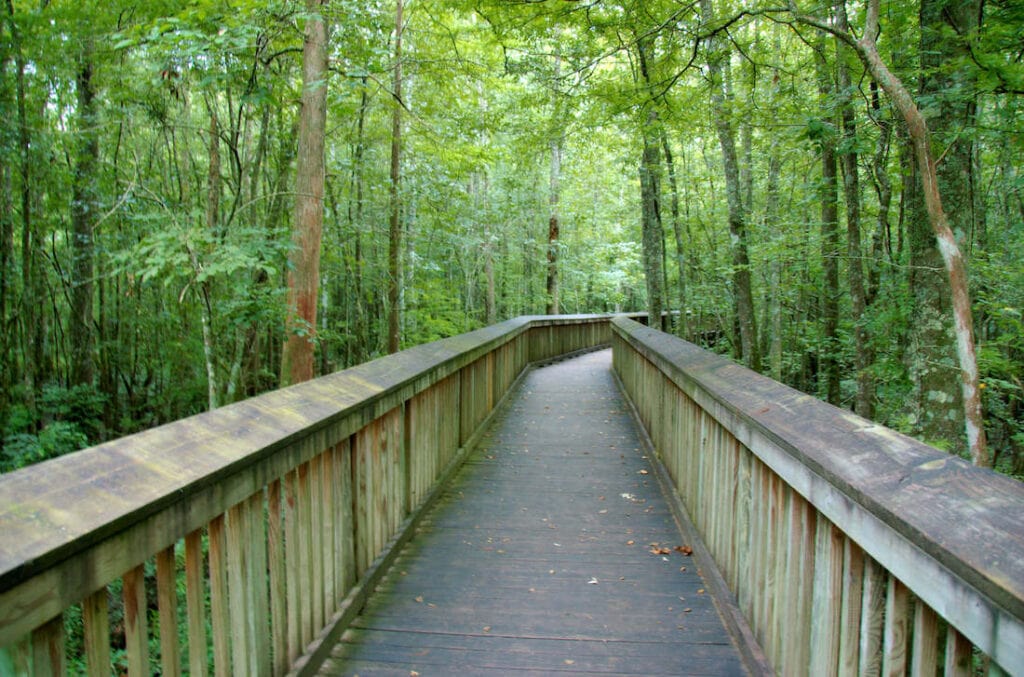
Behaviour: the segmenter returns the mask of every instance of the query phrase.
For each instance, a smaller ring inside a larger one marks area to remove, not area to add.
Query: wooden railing
[[[949,675],[1024,673],[1024,486],[812,398],[680,340],[621,318],[613,322],[614,364],[687,511],[775,670],[783,675]]]
[[[115,663],[132,675],[189,673],[252,675],[296,673],[311,668],[360,607],[392,554],[508,389],[529,363],[611,342],[608,316],[520,318],[461,336],[418,347],[323,378],[255,398],[0,477],[0,674],[62,674],[82,663],[89,674],[109,676]],[[67,651],[73,641],[82,651]]]

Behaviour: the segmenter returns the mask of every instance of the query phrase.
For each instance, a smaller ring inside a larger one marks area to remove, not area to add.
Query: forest
[[[3,0],[0,48],[0,472],[10,470],[423,343],[525,314],[643,311],[665,319],[664,328],[811,394],[1001,472],[1024,476],[1024,3],[1009,0],[63,0]]]

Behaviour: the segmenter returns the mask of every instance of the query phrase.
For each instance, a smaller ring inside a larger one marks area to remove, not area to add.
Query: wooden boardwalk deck
[[[610,351],[601,351],[531,370],[396,562],[363,612],[321,668],[322,675],[515,675],[564,673],[614,675],[736,675],[748,672],[709,594],[711,588],[698,572],[696,559],[674,549],[686,546],[647,457],[639,432],[611,374]]]

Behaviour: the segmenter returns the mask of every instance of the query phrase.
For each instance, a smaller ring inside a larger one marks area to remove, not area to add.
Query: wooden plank
[[[122,578],[123,586],[124,621],[125,638],[129,677],[144,677],[149,675],[148,635],[147,630],[145,580],[144,567],[140,565],[124,574]]]
[[[213,644],[214,672],[217,677],[223,677],[232,674],[231,655],[231,628],[228,577],[228,558],[225,515],[221,515],[211,521],[208,528],[209,566],[211,621]]]
[[[909,613],[909,593],[907,589],[899,580],[892,576],[888,576],[886,596],[885,622],[883,634],[882,674],[886,677],[901,677],[905,674],[907,667],[907,640]]]
[[[939,645],[938,626],[938,618],[934,611],[918,600],[914,606],[914,624],[912,654],[910,674],[919,677],[935,677],[940,664],[938,658]]]
[[[862,611],[859,635],[860,639],[859,654],[859,674],[865,677],[874,677],[882,673],[882,652],[886,597],[886,583],[884,571],[872,558],[865,557],[862,604]]]
[[[66,674],[64,618],[60,616],[34,630],[31,637],[32,647],[33,674],[41,676]]]
[[[336,575],[334,569],[336,545],[335,541],[337,512],[334,479],[336,475],[335,446],[329,446],[322,455],[320,479],[321,483],[320,493],[321,497],[321,545],[319,551],[321,562],[320,568],[323,579],[322,594],[322,603],[325,622],[321,623],[321,628],[336,610],[336,606],[339,600],[335,589]]]
[[[290,664],[288,645],[288,612],[285,552],[284,512],[282,480],[276,480],[268,485],[267,494],[268,530],[267,529],[271,635],[271,643],[273,658],[273,670],[275,674],[284,674]]]
[[[198,677],[205,677],[208,673],[207,642],[205,604],[206,594],[204,583],[204,560],[202,546],[202,531],[196,530],[187,535],[185,541],[186,604],[188,620],[189,661],[189,674]]]
[[[284,479],[285,511],[285,574],[287,610],[287,630],[288,664],[294,662],[302,652],[303,646],[301,639],[301,616],[299,586],[300,582],[299,530],[297,513],[299,502],[297,494],[298,470],[287,474]]]
[[[972,648],[970,642],[954,628],[948,626],[946,641],[944,667],[944,677],[968,677],[973,674],[972,667]]]
[[[105,587],[88,596],[82,603],[83,627],[83,640],[85,651],[87,670],[90,677],[109,677],[111,670],[109,624],[109,613],[108,592]]]
[[[836,674],[839,669],[843,587],[843,540],[838,529],[827,520],[819,517],[816,524],[812,598],[810,656],[810,674],[827,675]]]
[[[297,591],[296,600],[298,612],[299,634],[300,647],[305,647],[313,638],[315,631],[313,626],[312,589],[312,506],[310,484],[310,463],[305,463],[298,467],[296,491],[296,518],[297,546],[295,552],[297,563]]]
[[[843,538],[843,566],[841,616],[840,621],[840,639],[838,677],[852,677],[859,674],[860,631],[864,590],[864,552],[848,538]]]
[[[247,584],[247,605],[250,610],[250,625],[253,674],[260,675],[270,675],[272,668],[270,633],[270,615],[268,595],[268,574],[267,545],[264,491],[258,491],[246,502],[245,511],[248,517],[247,532],[248,547],[246,572]]]
[[[323,461],[324,455],[322,451],[309,462],[310,520],[309,544],[310,562],[310,580],[311,631],[310,641],[325,624],[324,594],[323,540],[324,530]]]
[[[249,519],[245,501],[229,509],[227,514],[226,527],[228,602],[230,613],[231,653],[233,670],[237,674],[250,674],[254,672],[255,641],[253,635],[252,609],[248,597],[249,538],[248,527]]]
[[[175,547],[171,546],[156,554],[156,562],[158,613],[160,634],[159,634],[162,675],[177,676],[181,674],[181,653],[178,640],[177,581],[177,572],[175,554]]]
[[[336,524],[336,541],[339,545],[336,549],[337,562],[336,569],[338,573],[336,585],[340,598],[344,598],[355,581],[355,559],[354,544],[355,530],[353,512],[354,493],[352,483],[352,447],[350,439],[345,439],[338,447],[337,475],[335,483],[338,490],[339,514]]]

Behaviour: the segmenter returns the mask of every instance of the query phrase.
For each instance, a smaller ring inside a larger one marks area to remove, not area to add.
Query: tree
[[[328,33],[323,13],[328,0],[306,0],[307,14],[303,55],[303,84],[298,143],[295,211],[291,251],[289,259],[286,337],[282,353],[281,382],[286,385],[310,379],[314,374],[314,356],[319,280],[320,251],[324,209],[325,151],[328,58]]]
[[[394,353],[400,349],[401,335],[401,312],[403,280],[402,249],[402,210],[400,188],[401,176],[402,124],[402,64],[403,0],[396,0],[394,46],[393,101],[391,139],[390,183],[389,240],[388,270],[389,274],[388,299],[388,353]]]
[[[879,0],[868,0],[862,37],[858,38],[816,17],[802,13],[791,3],[790,10],[795,20],[831,33],[856,52],[872,76],[889,96],[906,121],[920,175],[927,214],[948,276],[959,366],[969,454],[974,464],[982,466],[992,465],[985,439],[971,306],[965,261],[943,206],[935,158],[932,151],[931,136],[928,124],[906,86],[891,72],[878,51],[877,42],[879,34]]]

